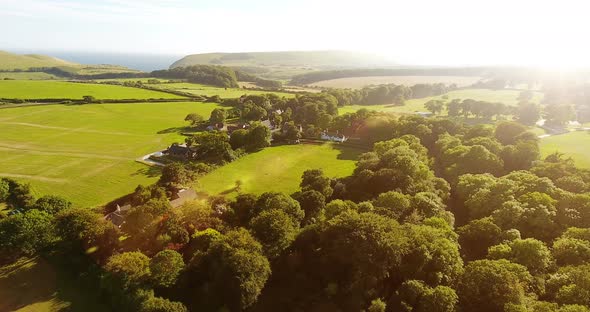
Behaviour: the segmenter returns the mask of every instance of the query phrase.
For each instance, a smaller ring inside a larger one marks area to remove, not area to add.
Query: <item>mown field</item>
[[[43,311],[95,312],[110,311],[107,307],[103,306],[97,294],[85,289],[79,282],[78,277],[59,270],[41,258],[28,259],[24,258],[11,265],[0,267],[0,311],[36,312]]]
[[[565,154],[565,156],[572,157],[577,165],[584,168],[590,168],[590,132],[586,131],[576,131],[565,134],[547,137],[540,140],[540,146],[543,157],[555,152],[559,152]]]
[[[258,90],[254,90],[235,88],[222,88],[199,84],[183,82],[181,83],[173,83],[153,84],[149,86],[153,87],[163,89],[173,90],[185,92],[192,94],[197,95],[209,96],[218,95],[223,98],[237,98],[245,94],[265,94],[269,93],[268,91]],[[280,96],[284,96],[289,98],[296,96],[290,93],[272,92]]]
[[[480,77],[464,76],[371,76],[369,77],[352,77],[326,80],[310,84],[313,86],[329,88],[362,88],[369,85],[392,84],[404,85],[411,86],[417,84],[430,84],[435,83],[456,84],[460,87],[471,85],[482,79]]]
[[[322,145],[302,144],[298,145],[286,145],[268,148],[256,153],[250,154],[231,163],[219,168],[198,180],[198,188],[212,195],[222,194],[232,197],[237,195],[235,188],[237,179],[242,181],[241,192],[259,194],[269,191],[292,193],[298,190],[302,173],[309,169],[323,169],[328,177],[340,177],[349,175],[353,172],[358,155],[364,151],[353,148],[327,143]]]
[[[11,177],[31,184],[36,195],[51,194],[61,195],[70,200],[77,206],[92,206],[102,204],[132,191],[139,184],[154,183],[157,179],[160,173],[154,168],[135,162],[136,158],[164,148],[176,141],[180,143],[184,139],[179,133],[185,125],[184,118],[188,113],[195,112],[207,118],[212,110],[219,105],[211,103],[176,102],[170,103],[100,104],[86,105],[54,105],[0,109],[0,151],[2,155],[0,165],[0,176]]]
[[[521,91],[515,90],[501,90],[479,89],[466,89],[460,90],[452,91],[440,96],[407,100],[404,106],[396,106],[392,104],[374,105],[353,105],[341,107],[339,109],[339,114],[344,114],[350,112],[354,112],[362,108],[378,111],[385,112],[404,114],[429,111],[424,106],[425,103],[433,99],[442,99],[446,94],[448,102],[453,99],[469,99],[492,102],[501,102],[510,105],[515,105],[519,102],[517,99]],[[534,93],[533,101],[538,102],[542,99],[543,95],[539,92]],[[446,115],[446,111],[441,114]]]
[[[136,88],[102,84],[76,83],[61,81],[40,81],[18,80],[2,80],[0,83],[0,98],[27,99],[59,99],[63,98],[72,99],[82,99],[85,95],[93,96],[98,99],[158,99],[162,98],[169,99],[176,99],[181,97],[173,94]]]

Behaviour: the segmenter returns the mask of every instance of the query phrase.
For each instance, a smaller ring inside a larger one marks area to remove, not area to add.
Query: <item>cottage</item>
[[[173,143],[169,148],[164,151],[163,150],[163,154],[170,155],[168,156],[187,158],[194,156],[194,150],[189,147],[185,144],[181,144]]]
[[[348,140],[348,138],[341,134],[337,133],[322,132],[320,137],[323,141],[324,140],[335,142],[339,142],[342,143]]]
[[[116,210],[106,215],[105,215],[104,219],[110,221],[116,226],[119,228],[125,223],[125,217],[127,213],[132,207],[133,206],[129,205],[120,206],[118,204]]]
[[[205,129],[208,131],[223,131],[227,129],[226,125],[222,123],[218,123],[210,125]]]
[[[426,118],[433,116],[433,113],[431,112],[416,112],[415,114],[420,116]]]
[[[174,195],[172,200],[170,200],[170,205],[174,208],[178,207],[189,201],[197,199],[197,194],[195,190],[191,188],[189,189],[182,189],[180,190]]]

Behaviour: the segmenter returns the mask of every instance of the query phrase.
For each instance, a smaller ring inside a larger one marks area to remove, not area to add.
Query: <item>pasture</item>
[[[161,92],[135,88],[112,85],[84,83],[76,83],[61,81],[40,81],[18,80],[2,80],[0,83],[0,98],[23,99],[81,99],[85,96],[92,96],[98,99],[158,99],[162,98],[167,99],[177,99],[182,97],[172,94]]]
[[[460,87],[471,85],[475,83],[481,79],[481,77],[465,76],[370,76],[368,77],[352,77],[326,80],[310,84],[313,86],[327,88],[347,88],[358,89],[372,85],[391,84],[411,86],[418,84],[431,84],[435,83],[456,84]]]
[[[222,98],[238,98],[244,94],[253,95],[265,94],[272,93],[289,98],[296,96],[290,93],[275,92],[260,90],[255,90],[236,88],[223,88],[200,84],[189,83],[185,82],[181,82],[179,83],[174,83],[152,84],[151,87],[167,90],[172,90],[186,92],[194,95],[209,96],[219,95]]]
[[[243,183],[241,187],[241,192],[259,194],[269,191],[284,192],[288,194],[298,191],[302,173],[307,169],[323,169],[325,174],[330,177],[341,177],[350,175],[354,171],[357,156],[364,151],[358,149],[334,144],[326,143],[322,145],[301,144],[297,145],[285,145],[267,148],[261,151],[247,155],[233,162],[219,168],[199,179],[197,188],[212,195],[226,195],[232,197],[237,195],[235,188],[237,179]]]
[[[341,107],[339,107],[339,114],[343,114],[356,111],[362,108],[383,112],[403,114],[411,114],[417,112],[425,112],[429,111],[423,105],[431,99],[441,99],[445,96],[447,97],[447,101],[454,99],[471,99],[480,101],[495,102],[501,102],[511,106],[517,105],[518,101],[517,99],[521,91],[515,90],[501,90],[479,89],[463,89],[449,92],[443,95],[439,96],[407,100],[403,106],[396,106],[392,104],[372,105],[352,105]],[[539,92],[534,92],[533,101],[538,102],[542,99],[543,94]],[[446,111],[443,111],[442,115],[446,115]]]
[[[79,277],[59,270],[42,258],[23,258],[12,264],[0,267],[0,311],[36,312],[43,311],[69,311],[74,312],[78,311],[91,312],[108,311],[108,308],[101,304],[98,294],[84,288],[79,281]]]
[[[566,157],[571,157],[575,162],[577,166],[584,168],[590,168],[590,132],[586,131],[575,131],[569,133],[547,137],[540,140],[540,149],[543,157],[555,152],[559,152],[565,154]]]
[[[155,183],[159,176],[158,170],[135,161],[140,156],[163,149],[174,142],[183,142],[183,138],[179,133],[186,124],[183,119],[188,113],[195,112],[207,118],[212,110],[219,106],[213,103],[181,102],[167,103],[99,104],[85,105],[51,105],[0,109],[0,151],[2,155],[0,165],[0,176],[9,177],[32,184],[35,195],[53,194],[61,195],[80,207],[100,205],[132,191],[139,184]]]

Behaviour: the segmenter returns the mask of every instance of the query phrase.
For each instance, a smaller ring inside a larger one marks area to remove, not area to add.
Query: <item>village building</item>
[[[105,220],[111,221],[113,224],[119,228],[125,223],[125,216],[127,213],[132,207],[133,206],[129,205],[120,206],[118,204],[116,210],[104,216]]]
[[[187,189],[182,189],[180,190],[174,195],[172,200],[170,200],[170,205],[174,208],[181,206],[185,203],[189,201],[196,200],[198,196],[195,190],[191,188]]]
[[[342,134],[336,133],[332,133],[324,131],[323,133],[322,131],[320,138],[323,140],[342,143],[348,140],[348,138]]]

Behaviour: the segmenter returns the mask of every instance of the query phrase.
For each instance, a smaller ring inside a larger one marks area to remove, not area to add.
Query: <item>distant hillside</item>
[[[71,66],[80,66],[78,64],[53,57],[50,56],[33,54],[23,55],[15,54],[3,51],[0,51],[0,70],[28,69],[38,67],[48,67]]]
[[[286,51],[282,52],[255,52],[233,53],[210,53],[189,55],[175,62],[170,66],[171,68],[202,64],[209,65],[221,65],[233,67],[238,67],[242,70],[252,74],[256,74],[266,78],[277,79],[287,79],[295,75],[321,70],[366,67],[380,67],[395,66],[396,63],[381,56],[365,53],[345,51]]]

